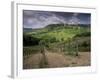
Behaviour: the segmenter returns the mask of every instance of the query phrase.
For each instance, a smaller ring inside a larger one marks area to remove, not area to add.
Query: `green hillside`
[[[74,51],[76,45],[78,42],[78,51],[90,51],[90,27],[74,26],[76,25],[71,26],[65,25],[67,26],[58,25],[60,26],[54,26],[53,28],[53,25],[51,26],[51,25],[44,28],[38,29],[34,29],[33,31],[29,32],[24,32],[23,37],[24,53],[24,54],[28,54],[35,53],[40,51],[40,44],[38,44],[42,41],[44,41],[44,44],[43,44],[47,50],[55,51],[59,51],[58,50],[63,48],[63,51],[67,52],[71,49],[71,51]],[[70,49],[68,48],[70,44],[71,47]]]

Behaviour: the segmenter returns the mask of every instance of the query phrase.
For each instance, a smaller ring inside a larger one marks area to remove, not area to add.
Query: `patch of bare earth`
[[[81,52],[80,51],[79,56],[75,57],[76,56],[66,56],[66,59],[68,64],[66,66],[74,67],[77,66],[90,66],[91,64],[91,57],[90,52]]]
[[[65,55],[61,53],[62,54],[58,53],[54,53],[46,51],[46,61],[48,64],[47,63],[47,68],[63,67],[68,67],[83,66],[89,66],[91,61],[90,58],[90,52],[81,52],[80,51],[79,56]],[[40,65],[41,65],[41,61],[43,61],[43,55],[40,53],[35,54],[29,55],[31,56],[23,60],[23,68],[26,69],[41,68]]]
[[[33,54],[29,57],[23,60],[23,68],[27,69],[38,68],[40,62],[42,57],[42,54],[38,53],[37,54]]]

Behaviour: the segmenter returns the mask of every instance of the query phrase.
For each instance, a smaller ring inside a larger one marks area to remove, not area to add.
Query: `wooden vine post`
[[[46,57],[46,55],[45,50],[46,52],[45,48],[45,44],[46,44],[44,40],[41,40],[39,43],[40,47],[40,51],[42,55],[42,59],[40,65],[41,68],[47,67],[48,63]]]
[[[76,56],[79,56],[78,51],[79,51],[78,44],[78,40],[76,40]]]

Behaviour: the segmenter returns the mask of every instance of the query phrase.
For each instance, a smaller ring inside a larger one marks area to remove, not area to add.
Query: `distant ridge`
[[[32,28],[23,28],[24,33],[25,32],[29,32],[32,31]]]
[[[61,28],[69,26],[72,27],[78,27],[76,26],[85,27],[90,27],[92,25],[88,24],[76,24],[78,25],[74,24],[69,24],[71,25],[67,24],[50,24],[42,28],[23,28],[23,31],[26,32],[31,32],[32,31],[41,29],[46,28],[53,28],[51,29],[59,27]]]

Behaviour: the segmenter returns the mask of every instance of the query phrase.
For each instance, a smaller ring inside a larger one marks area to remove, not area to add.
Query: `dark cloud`
[[[23,23],[24,27],[31,28],[41,28],[46,26],[50,24],[55,24],[59,23],[60,25],[60,23],[69,24],[90,24],[90,17],[91,15],[87,13],[78,13],[64,12],[56,12],[42,11],[27,10],[23,10]]]

